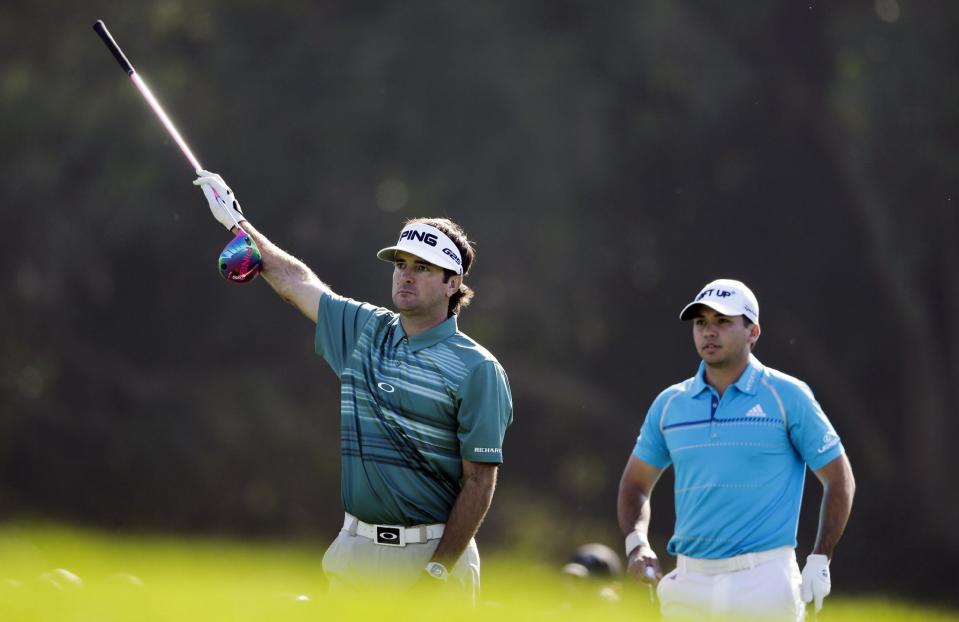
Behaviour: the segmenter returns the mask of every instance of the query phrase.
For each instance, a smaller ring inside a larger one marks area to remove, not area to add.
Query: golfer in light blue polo
[[[629,574],[648,583],[656,583],[662,614],[667,619],[701,619],[716,616],[763,620],[803,620],[806,602],[814,601],[817,612],[831,589],[829,563],[850,514],[855,485],[851,467],[837,434],[806,383],[762,364],[752,353],[761,333],[758,302],[752,291],[740,281],[720,278],[706,285],[681,312],[680,319],[691,321],[694,344],[701,361],[696,375],[663,391],[651,405],[621,479],[618,500],[618,521],[625,536]],[[647,535],[651,515],[650,496],[662,472],[671,465],[675,468],[675,528],[666,550],[677,557],[677,567],[664,577]],[[806,466],[815,473],[824,488],[817,539],[801,573],[794,553]]]

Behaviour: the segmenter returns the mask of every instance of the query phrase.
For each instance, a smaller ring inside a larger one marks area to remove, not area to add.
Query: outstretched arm
[[[245,220],[241,223],[244,230],[252,236],[261,253],[263,267],[261,274],[274,291],[283,299],[298,308],[302,314],[316,323],[319,301],[323,293],[331,292],[330,288],[316,276],[314,272],[300,260],[286,252],[274,244],[264,235],[254,228],[249,221]]]
[[[655,580],[650,574],[661,579],[662,573],[658,558],[648,542],[648,529],[651,513],[649,497],[663,470],[647,463],[631,454],[621,478],[618,496],[617,513],[619,525],[624,535],[629,537],[633,532],[632,541],[637,544],[627,551],[628,574],[646,582],[651,582]]]
[[[244,215],[231,189],[219,175],[206,171],[199,171],[200,177],[193,182],[203,190],[215,219],[233,233],[238,233],[238,224],[252,237],[260,251],[262,262],[262,269],[261,273],[268,283],[280,297],[297,307],[306,317],[316,322],[319,301],[323,293],[332,291],[302,261],[282,250],[251,225]]]

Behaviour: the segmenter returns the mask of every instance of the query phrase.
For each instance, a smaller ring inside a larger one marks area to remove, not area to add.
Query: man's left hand
[[[431,572],[430,565],[421,570],[418,578],[412,588],[414,592],[426,595],[436,595],[446,593],[450,584],[448,571],[442,573],[435,571]]]
[[[815,612],[821,611],[824,598],[831,593],[831,581],[829,569],[829,560],[826,555],[812,554],[807,557],[806,564],[802,571],[801,595],[804,603],[815,601]]]
[[[211,212],[216,220],[225,226],[228,231],[232,231],[233,227],[239,225],[245,218],[233,192],[220,175],[201,169],[198,173],[199,177],[193,183],[200,186],[209,204]]]

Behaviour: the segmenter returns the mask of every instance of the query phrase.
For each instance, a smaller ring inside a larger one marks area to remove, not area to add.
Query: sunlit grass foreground
[[[482,597],[476,609],[464,609],[442,595],[396,595],[386,590],[360,599],[334,600],[327,597],[320,563],[325,545],[255,544],[210,539],[156,538],[111,535],[56,527],[26,527],[20,524],[0,526],[0,621],[181,621],[414,620],[548,620],[552,621],[579,620],[625,621],[652,620],[659,618],[646,588],[623,589],[619,603],[598,597],[598,587],[570,583],[555,569],[533,562],[490,556],[484,560]],[[829,599],[819,621],[959,620],[959,615],[879,600],[851,600],[838,597]]]

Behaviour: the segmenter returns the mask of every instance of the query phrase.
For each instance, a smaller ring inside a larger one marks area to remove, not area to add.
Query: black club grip
[[[128,75],[134,74],[134,69],[132,65],[126,57],[113,38],[102,20],[97,20],[93,27],[122,68]]]

